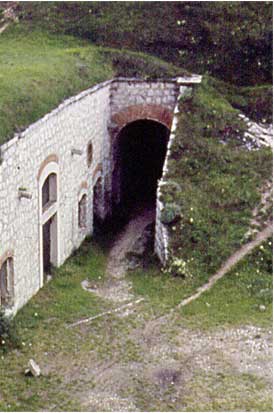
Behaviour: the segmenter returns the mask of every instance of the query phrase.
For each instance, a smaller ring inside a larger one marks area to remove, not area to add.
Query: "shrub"
[[[177,257],[173,257],[170,261],[167,267],[164,271],[164,272],[168,273],[173,276],[180,276],[186,278],[192,278],[192,274],[189,268],[188,262],[182,259]]]
[[[172,203],[168,203],[170,204],[166,204],[161,212],[161,217],[160,219],[162,223],[166,225],[170,225],[174,223],[180,219],[181,217],[181,209],[179,205]]]
[[[11,318],[6,316],[3,310],[0,307],[0,351],[6,351],[11,348],[18,347],[19,345],[19,339],[15,324]]]

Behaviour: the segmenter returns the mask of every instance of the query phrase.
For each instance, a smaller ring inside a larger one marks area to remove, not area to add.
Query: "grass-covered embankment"
[[[104,64],[98,51],[94,46],[86,44],[81,40],[66,36],[55,37],[44,32],[35,31],[29,32],[20,28],[11,27],[0,36],[0,52],[1,56],[0,67],[1,84],[0,89],[0,144],[11,138],[14,132],[22,130],[54,108],[66,98],[76,94],[80,91],[112,76],[112,65]]]
[[[207,82],[229,101],[232,107],[240,110],[253,120],[253,121],[265,123],[273,123],[273,88],[272,84],[268,84],[246,87],[236,87],[236,86],[216,79],[212,77],[207,77]]]
[[[10,139],[16,131],[24,130],[28,126],[56,107],[66,98],[70,97],[96,84],[116,76],[137,76],[145,78],[166,77],[173,77],[177,74],[182,74],[183,70],[175,67],[155,57],[128,51],[121,51],[97,47],[86,41],[69,36],[61,35],[56,36],[43,31],[36,30],[30,31],[23,23],[8,28],[0,37],[0,127],[0,145]]]
[[[46,2],[19,2],[16,14],[32,28],[43,28],[54,33],[70,34],[87,39],[92,42],[103,46],[134,50],[140,52],[150,53],[191,71],[203,74],[207,73],[236,85],[255,85],[272,82],[272,7],[271,2],[234,2],[230,1],[208,2],[171,1],[167,2],[124,1],[108,2]]]
[[[238,111],[233,108],[223,95],[213,88],[206,77],[202,84],[196,88],[191,97],[187,97],[180,102],[179,123],[168,166],[168,172],[165,178],[166,182],[162,189],[162,200],[165,205],[165,216],[180,212],[181,219],[169,224],[171,258],[171,272],[180,273],[189,278],[199,278],[204,281],[221,267],[222,263],[246,241],[245,235],[249,228],[252,210],[260,201],[259,189],[266,180],[271,179],[272,163],[272,154],[270,148],[262,148],[258,150],[247,150],[239,138],[244,130],[244,126],[238,116]]]

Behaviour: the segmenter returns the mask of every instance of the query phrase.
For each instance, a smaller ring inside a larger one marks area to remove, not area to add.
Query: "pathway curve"
[[[219,270],[219,271],[212,276],[207,283],[200,287],[195,294],[183,300],[176,308],[180,308],[199,298],[201,294],[208,290],[221,278],[235,265],[255,248],[272,235],[273,231],[273,227],[272,223],[269,223],[266,228],[265,228],[256,235],[255,239],[248,243],[244,245],[238,250],[228,258]]]
[[[98,285],[95,284],[86,280],[82,282],[82,287],[87,290],[94,293],[100,297],[111,301],[114,303],[131,303],[134,299],[136,304],[136,298],[132,292],[132,284],[124,278],[127,271],[127,254],[138,240],[147,226],[155,221],[155,208],[146,208],[134,216],[122,231],[118,235],[115,239],[111,247],[109,254],[106,271],[106,279],[102,284]],[[132,306],[126,307],[124,305],[120,307],[123,309],[123,315],[128,315],[128,313],[133,311]]]
[[[130,221],[122,232],[118,236],[115,240],[110,251],[108,261],[106,272],[108,277],[113,277],[117,279],[122,279],[125,275],[127,270],[126,257],[127,252],[131,250],[137,240],[143,232],[145,228],[155,220],[155,208],[145,208],[142,212],[138,214],[132,219]]]

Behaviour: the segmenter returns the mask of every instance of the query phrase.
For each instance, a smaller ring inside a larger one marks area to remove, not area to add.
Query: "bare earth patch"
[[[77,396],[82,407],[90,411],[116,411],[155,410],[180,411],[187,407],[189,410],[208,405],[209,409],[214,411],[213,402],[222,396],[223,391],[226,395],[223,405],[215,410],[229,409],[231,405],[235,406],[235,410],[245,410],[247,403],[254,403],[254,399],[261,400],[271,400],[272,388],[272,336],[271,331],[249,326],[245,326],[241,328],[221,329],[211,332],[202,332],[178,326],[178,322],[174,316],[168,325],[160,323],[148,336],[144,335],[144,321],[138,321],[138,327],[126,333],[124,328],[116,335],[112,337],[111,358],[106,361],[92,363],[92,369],[89,370],[92,387],[88,385],[82,387]],[[116,346],[122,340],[122,346]]]
[[[150,411],[157,410],[161,411],[204,410],[220,411],[227,410],[263,410],[264,403],[270,405],[272,398],[272,331],[251,325],[234,328],[227,328],[204,331],[184,327],[182,316],[175,311],[164,317],[154,320],[144,312],[145,307],[139,303],[138,307],[123,313],[123,318],[115,319],[116,314],[111,314],[101,319],[99,328],[91,323],[80,329],[82,339],[87,340],[89,335],[96,329],[103,348],[101,353],[81,354],[78,371],[73,375],[81,385],[76,385],[74,395],[83,410],[94,411]],[[106,281],[98,286],[82,283],[84,288],[113,303],[118,307],[123,303],[131,302],[135,298],[129,282],[123,278],[126,272],[124,261],[129,246],[152,216],[145,214],[131,222],[115,242],[111,250],[109,257]],[[83,374],[83,365],[86,369]]]

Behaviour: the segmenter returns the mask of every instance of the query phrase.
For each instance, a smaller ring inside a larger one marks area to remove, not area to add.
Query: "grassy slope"
[[[269,123],[273,123],[273,88],[272,84],[265,84],[253,87],[237,87],[211,77],[208,77],[208,83],[223,95],[233,107],[240,110],[253,120],[257,122]]]
[[[64,36],[57,37],[36,31],[31,33],[21,29],[12,28],[0,36],[0,52],[1,56],[0,69],[1,82],[0,105],[0,144],[12,136],[15,130],[21,130],[54,108],[65,98],[75,94],[92,85],[111,77],[112,73],[111,65],[104,64],[97,49],[93,46],[88,46],[82,41]]]
[[[177,65],[202,74],[207,73],[235,84],[255,85],[272,81],[272,7],[271,2],[172,2],[155,2],[151,3],[122,1],[114,2],[98,2],[20,2],[17,13],[32,27],[43,27],[55,33],[65,33],[86,38],[100,45],[140,51],[153,54]]]
[[[154,57],[127,51],[122,52],[111,49],[99,48],[80,39],[67,36],[57,36],[36,30],[30,32],[23,24],[7,30],[0,37],[0,92],[0,145],[12,137],[14,132],[24,129],[54,108],[65,99],[93,85],[117,75],[152,77],[171,77],[183,71]]]
[[[167,63],[155,57],[139,53],[96,47],[87,41],[63,35],[55,35],[36,29],[31,31],[27,25],[20,23],[4,32],[0,37],[0,53],[1,57],[0,66],[0,145],[13,136],[14,132],[23,130],[29,125],[54,108],[65,99],[99,82],[115,76],[134,76],[146,78],[169,77],[186,74],[185,70]],[[258,121],[264,118],[269,122],[272,117],[272,89],[268,86],[256,88],[244,88],[241,92],[225,83],[211,78],[212,86],[221,92],[234,106],[239,108]]]
[[[181,208],[181,219],[168,227],[170,234],[171,243],[170,248],[172,253],[171,272],[191,275],[197,280],[204,281],[217,270],[226,259],[246,241],[244,236],[248,229],[252,210],[260,200],[259,189],[264,181],[271,178],[272,164],[272,154],[270,149],[263,148],[256,151],[249,151],[243,148],[239,141],[235,137],[241,134],[242,123],[238,120],[237,113],[223,97],[205,79],[202,85],[197,88],[192,98],[187,99],[181,103],[181,111],[179,124],[169,163],[169,171],[166,177],[167,183],[163,188],[163,194],[162,199],[165,205],[165,209],[177,207]],[[223,146],[219,141],[227,138],[227,130],[229,138],[229,143]],[[174,265],[174,256],[179,258],[180,265]]]

